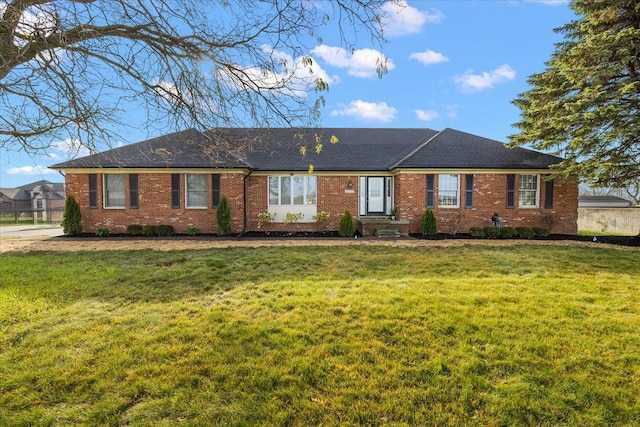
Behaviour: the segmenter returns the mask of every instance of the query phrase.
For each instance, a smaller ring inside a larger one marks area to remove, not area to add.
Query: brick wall
[[[552,232],[560,234],[577,234],[578,187],[576,181],[563,181],[557,177],[554,183],[553,208],[544,209],[545,191],[544,179],[540,181],[540,208],[518,208],[518,179],[516,174],[515,198],[517,207],[506,209],[507,174],[474,174],[473,208],[465,208],[464,175],[460,175],[460,208],[442,208],[438,206],[437,174],[435,178],[435,206],[433,210],[438,223],[438,231],[448,233],[453,231],[466,232],[472,227],[492,226],[491,217],[494,212],[499,213],[503,226],[520,227],[518,226],[535,227],[552,225]],[[398,207],[398,219],[410,221],[410,232],[420,232],[421,220],[426,204],[426,174],[400,174],[394,178],[395,202]]]
[[[171,209],[171,173],[142,173],[138,174],[139,200],[139,209],[129,209],[128,179],[125,179],[126,209],[103,209],[102,174],[97,175],[98,209],[89,209],[88,175],[68,173],[66,179],[67,195],[74,196],[80,205],[84,232],[93,232],[99,228],[108,228],[111,233],[124,233],[129,224],[169,224],[174,226],[177,233],[183,233],[189,225],[196,227],[203,233],[215,233],[215,209],[189,209],[184,207],[184,174],[181,174],[180,197],[181,209]],[[553,221],[552,233],[575,234],[577,230],[578,187],[575,181],[563,182],[556,178],[554,185],[554,203],[552,209],[544,209],[545,188],[544,181],[540,182],[540,209],[506,209],[506,174],[474,174],[473,208],[464,208],[464,175],[461,175],[460,209],[438,208],[437,203],[437,175],[435,181],[435,212],[440,232],[450,232],[455,228],[460,232],[466,232],[470,227],[491,225],[491,217],[494,211],[500,214],[504,226],[544,226]],[[320,176],[317,181],[318,187],[317,212],[325,211],[330,214],[330,220],[319,223],[313,222],[288,225],[286,230],[305,231],[337,230],[340,217],[347,209],[357,218],[359,201],[358,176]],[[411,234],[420,232],[421,219],[426,203],[426,174],[401,173],[394,178],[394,192],[398,219],[408,221]],[[247,191],[247,231],[267,231],[284,230],[281,223],[265,224],[258,230],[258,214],[268,210],[268,176],[248,175],[246,179]],[[231,210],[233,232],[238,233],[243,229],[244,219],[244,175],[240,173],[226,173],[221,175],[221,194],[228,198]],[[208,206],[212,206],[210,191],[208,197]],[[518,199],[518,187],[516,179],[516,204]]]
[[[180,177],[180,209],[173,209],[171,205],[171,173],[138,173],[138,187],[139,209],[129,209],[129,180],[125,178],[125,208],[103,208],[103,183],[102,174],[97,174],[97,188],[98,208],[93,209],[89,207],[89,181],[88,174],[77,174],[67,173],[66,178],[66,196],[74,196],[80,205],[82,219],[83,231],[91,233],[100,228],[108,228],[112,234],[125,233],[128,225],[134,224],[147,225],[172,225],[177,233],[184,233],[189,226],[197,227],[202,233],[216,233],[216,210],[211,208],[211,192],[207,191],[207,209],[185,207],[185,198],[184,173]],[[237,173],[221,174],[220,185],[221,194],[227,197],[232,217],[232,227],[234,233],[240,232],[243,225],[243,174]]]

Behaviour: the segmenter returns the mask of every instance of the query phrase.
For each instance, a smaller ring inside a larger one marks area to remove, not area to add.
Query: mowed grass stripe
[[[195,251],[114,251],[75,253],[0,254],[0,425],[534,425],[632,425],[640,422],[640,252],[613,248],[523,245],[510,247],[489,246],[396,248],[363,246],[284,248],[235,248]]]

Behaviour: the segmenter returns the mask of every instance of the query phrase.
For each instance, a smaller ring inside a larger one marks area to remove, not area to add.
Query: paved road
[[[0,240],[27,239],[27,240],[47,238],[59,236],[63,236],[63,227],[52,225],[16,225],[14,226],[0,226]]]

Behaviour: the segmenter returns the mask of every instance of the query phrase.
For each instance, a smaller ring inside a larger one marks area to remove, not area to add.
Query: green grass
[[[609,247],[522,245],[513,247],[487,246],[393,248],[376,246],[239,248],[193,251],[111,251],[71,253],[0,253],[0,426],[149,425],[299,426],[332,425],[400,426],[639,425],[640,416],[640,251]]]

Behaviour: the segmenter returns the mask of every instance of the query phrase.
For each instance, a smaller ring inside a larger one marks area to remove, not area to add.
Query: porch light
[[[354,187],[353,186],[353,183],[351,179],[350,178],[347,184],[347,187],[350,188]]]

